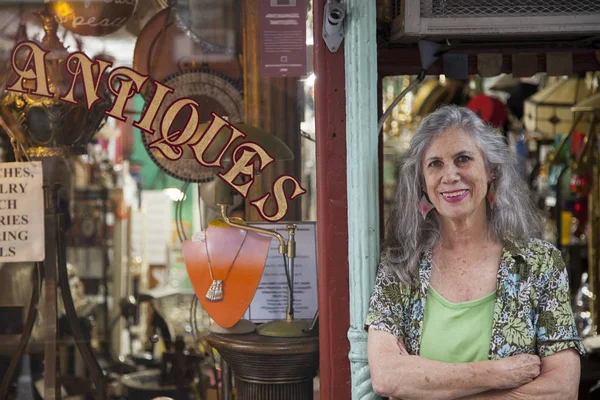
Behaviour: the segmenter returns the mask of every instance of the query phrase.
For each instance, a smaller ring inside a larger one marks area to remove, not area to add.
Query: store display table
[[[239,335],[213,333],[207,337],[208,342],[218,350],[233,372],[238,392],[238,400],[257,400],[270,399],[293,400],[306,400],[313,399],[313,380],[317,373],[319,365],[319,342],[318,337],[293,338],[279,338],[262,336],[255,333]]]

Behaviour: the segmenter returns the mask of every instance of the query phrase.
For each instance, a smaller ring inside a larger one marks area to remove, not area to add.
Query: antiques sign
[[[44,204],[42,166],[41,162],[0,163],[0,262],[22,262],[43,261],[45,256],[44,225]]]
[[[212,119],[201,135],[197,135],[197,129],[200,124],[200,104],[192,98],[181,98],[171,102],[167,97],[175,90],[155,80],[148,81],[149,77],[126,67],[119,67],[112,70],[106,78],[112,96],[112,107],[104,113],[120,121],[126,121],[125,106],[128,100],[141,91],[143,86],[149,84],[154,86],[154,92],[139,120],[132,122],[134,126],[153,138],[148,147],[157,150],[165,159],[176,161],[182,158],[185,152],[190,152],[200,166],[216,170],[223,170],[224,155],[230,150],[232,164],[224,171],[218,172],[217,176],[243,197],[247,197],[256,172],[260,172],[275,160],[259,143],[248,140],[235,145],[235,141],[247,136],[234,125],[214,112],[210,113]],[[107,60],[93,60],[81,52],[71,53],[64,63],[67,71],[72,77],[70,89],[65,93],[53,93],[54,88],[49,83],[46,58],[50,52],[33,41],[24,41],[17,45],[12,52],[12,71],[16,77],[13,83],[6,87],[7,91],[52,98],[57,97],[68,103],[79,104],[74,92],[78,81],[82,81],[87,110],[101,99],[98,90],[103,76],[113,64]],[[250,205],[256,208],[263,219],[273,222],[283,219],[288,210],[288,201],[306,193],[296,178],[290,175],[280,175],[273,184],[272,192],[250,201]],[[208,148],[223,129],[228,138],[213,161],[207,159]],[[175,131],[172,126],[176,118],[185,110],[190,114],[184,128]],[[165,100],[168,105],[157,130],[154,123]],[[274,202],[276,211],[272,214],[266,214],[265,203],[270,199]],[[287,182],[292,186],[287,195],[284,186]]]

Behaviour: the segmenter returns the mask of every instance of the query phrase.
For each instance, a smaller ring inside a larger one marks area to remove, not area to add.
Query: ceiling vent
[[[594,0],[411,0],[393,0],[392,8],[393,20],[390,42],[399,43],[410,43],[422,39],[436,40],[451,39],[462,39],[466,41],[489,41],[493,42],[514,40],[525,41],[548,41],[550,37],[573,38],[588,38],[592,36],[600,35],[600,0]]]

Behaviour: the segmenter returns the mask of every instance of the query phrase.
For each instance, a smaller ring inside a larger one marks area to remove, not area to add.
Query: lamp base
[[[284,320],[276,320],[260,325],[257,329],[257,333],[262,336],[279,337],[285,337],[289,338],[296,337],[308,337],[313,335],[309,331],[310,323],[309,321],[297,320],[288,321]]]

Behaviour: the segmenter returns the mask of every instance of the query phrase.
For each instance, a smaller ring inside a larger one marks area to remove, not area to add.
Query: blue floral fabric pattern
[[[493,360],[519,354],[536,354],[542,358],[572,347],[584,356],[585,352],[577,332],[570,302],[567,271],[560,251],[550,243],[537,239],[532,239],[522,244],[506,238],[498,272],[492,334],[488,359]],[[370,326],[386,331],[403,340],[409,354],[418,355],[431,268],[432,251],[428,250],[422,256],[419,271],[419,278],[410,284],[400,284],[396,276],[385,268],[379,268],[364,327]]]

